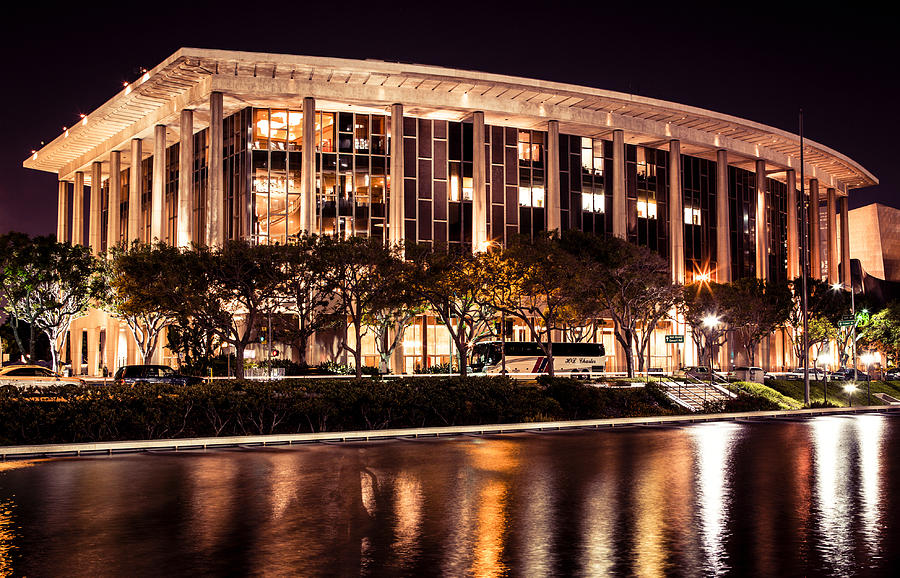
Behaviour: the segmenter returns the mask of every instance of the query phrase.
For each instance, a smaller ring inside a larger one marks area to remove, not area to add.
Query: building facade
[[[281,244],[304,232],[447,244],[476,251],[518,235],[572,229],[617,236],[651,248],[669,261],[674,281],[689,283],[702,273],[721,283],[748,276],[787,280],[799,276],[801,239],[807,235],[812,276],[848,283],[847,197],[850,190],[878,183],[862,166],[834,150],[807,139],[801,168],[799,136],[758,123],[680,104],[580,86],[422,65],[182,48],[23,162],[26,167],[56,173],[59,181],[58,238],[91,246],[98,254],[115,243],[159,240],[184,247],[194,243],[220,244],[231,238]],[[88,375],[135,360],[136,350],[123,325],[99,312],[94,312],[72,324],[70,354]],[[434,319],[425,315],[404,340],[404,369],[435,364],[450,358],[450,343]],[[664,343],[664,333],[685,333],[684,326],[672,321],[651,344],[651,367],[673,367],[690,360],[692,352]],[[791,345],[776,334],[767,345],[764,366],[788,365]],[[612,353],[616,348],[607,328],[597,335]]]

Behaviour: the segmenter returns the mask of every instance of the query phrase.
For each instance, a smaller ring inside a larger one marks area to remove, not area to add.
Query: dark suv
[[[158,383],[180,385],[194,385],[200,383],[202,379],[195,377],[182,375],[176,372],[170,367],[163,365],[132,365],[120,367],[113,378],[116,385],[128,385]]]

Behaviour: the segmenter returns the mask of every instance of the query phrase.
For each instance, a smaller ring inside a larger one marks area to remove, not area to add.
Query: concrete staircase
[[[659,384],[670,399],[680,406],[694,412],[702,411],[705,403],[723,401],[737,396],[720,385],[708,383],[694,378],[689,378],[684,381],[663,380]]]

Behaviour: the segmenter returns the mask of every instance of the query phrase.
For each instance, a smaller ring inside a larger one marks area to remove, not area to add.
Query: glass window
[[[638,217],[648,219],[657,219],[657,206],[656,201],[651,199],[652,200],[638,200],[637,207]]]
[[[268,148],[269,134],[269,111],[266,109],[257,109],[254,111],[253,134],[253,148],[258,149],[264,149]]]
[[[688,207],[684,207],[684,218],[685,224],[697,225],[701,225],[701,213],[700,209],[696,208]]]

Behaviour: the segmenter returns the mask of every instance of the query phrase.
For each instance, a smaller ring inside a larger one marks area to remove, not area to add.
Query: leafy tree
[[[424,302],[414,290],[413,278],[417,269],[412,263],[397,259],[387,271],[384,289],[375,299],[371,308],[364,317],[364,324],[375,333],[375,344],[380,360],[380,370],[386,372],[391,370],[391,356],[403,340],[406,331],[415,318],[428,310]]]
[[[784,325],[789,319],[792,302],[790,289],[787,284],[761,280],[756,278],[742,278],[733,282],[730,289],[726,294],[731,300],[730,307],[730,323],[733,329],[742,339],[750,366],[755,365],[756,349],[760,342],[778,328]]]
[[[387,291],[393,282],[391,277],[396,269],[399,258],[396,251],[385,246],[380,240],[373,238],[352,237],[345,239],[333,237],[322,237],[319,241],[319,255],[324,265],[324,278],[333,289],[337,309],[344,317],[347,328],[353,331],[355,340],[352,348],[345,338],[340,346],[354,357],[356,377],[362,377],[362,340],[366,319],[382,306],[384,296],[382,292]]]
[[[483,273],[485,304],[523,322],[548,359],[547,373],[554,376],[554,361],[552,349],[553,333],[564,329],[572,319],[574,306],[580,299],[580,270],[582,263],[572,254],[563,249],[556,234],[540,236],[532,240],[520,239],[511,243],[507,249],[486,254],[483,260],[485,269]]]
[[[484,298],[485,279],[483,274],[485,254],[473,255],[468,252],[452,252],[426,245],[407,247],[407,255],[416,265],[417,269],[411,277],[411,289],[444,324],[457,350],[460,374],[466,376],[469,347],[480,333],[486,331],[495,314]]]
[[[31,263],[33,246],[30,238],[23,233],[11,232],[0,236],[0,308],[10,316],[8,322],[12,330],[12,335],[23,358],[30,362],[34,362],[37,337],[39,333],[35,329],[32,309],[18,306],[28,302],[28,293],[35,286],[39,272]],[[22,333],[25,327],[28,331],[28,347],[24,347]]]
[[[885,354],[885,362],[890,365],[896,365],[900,356],[900,302],[894,301],[868,318],[862,328],[861,335],[861,345],[878,349]]]
[[[179,314],[173,323],[169,325],[166,332],[167,348],[178,356],[180,367],[198,374],[203,374],[205,369],[211,365],[214,354],[220,344],[218,336],[207,328],[194,324],[191,319]]]
[[[33,328],[29,349],[29,359],[33,360],[35,341],[34,330],[44,333],[50,341],[51,360],[55,371],[59,366],[59,355],[72,320],[85,314],[91,301],[102,293],[102,280],[98,274],[98,263],[87,247],[56,242],[53,236],[43,236],[30,239],[20,234],[13,234],[0,239],[3,263],[3,299],[7,312],[17,320],[26,320]],[[26,351],[20,342],[20,350]]]
[[[285,342],[293,344],[298,352],[300,364],[305,364],[309,341],[316,332],[335,325],[339,322],[334,295],[334,289],[326,275],[327,267],[320,255],[318,238],[314,236],[302,236],[296,242],[286,246],[282,249],[285,261],[285,278],[282,290],[284,294],[284,308],[294,316],[296,323],[292,325],[284,324],[280,332],[284,337]]]
[[[579,257],[582,263],[578,275],[580,289],[577,300],[585,317],[598,317],[605,314],[613,319],[614,335],[624,351],[628,376],[633,378],[635,369],[634,357],[636,344],[641,365],[653,329],[681,299],[679,286],[672,284],[667,262],[651,249],[632,244],[615,237],[599,237],[575,231],[566,231],[561,240],[567,251]],[[643,337],[638,340],[638,326],[643,329]]]
[[[813,360],[813,367],[818,367],[818,358],[822,350],[826,344],[836,339],[838,334],[837,327],[828,319],[822,315],[818,314],[809,318],[808,322],[809,334],[809,343],[810,347],[815,353]]]
[[[713,360],[716,349],[724,343],[726,334],[730,324],[731,312],[730,306],[735,302],[731,297],[731,286],[714,282],[704,283],[696,282],[683,287],[683,299],[680,304],[680,308],[686,323],[691,329],[691,335],[698,351],[698,356],[702,363],[708,363],[708,367],[713,367]]]
[[[234,347],[237,360],[235,370],[237,378],[243,378],[243,365],[244,351],[251,342],[262,319],[277,312],[280,307],[285,274],[280,246],[255,245],[245,241],[230,241],[220,248],[199,247],[180,253],[179,261],[175,267],[168,300],[176,306],[178,313],[200,332],[217,336],[221,342]]]
[[[134,337],[143,361],[148,363],[157,348],[160,336],[165,328],[176,321],[178,305],[172,301],[172,293],[169,289],[173,279],[177,277],[176,269],[181,261],[179,249],[162,243],[152,245],[135,243],[130,247],[116,246],[109,253],[103,269],[108,290],[100,301],[103,308],[125,322]]]
[[[818,279],[807,278],[807,307],[809,320],[816,316],[835,325],[841,316],[849,310],[846,304],[846,298],[843,292],[835,291],[826,283]],[[796,358],[801,365],[807,364],[807,352],[803,352],[802,297],[802,278],[797,278],[790,283],[791,300],[786,321],[791,339],[794,353]]]

